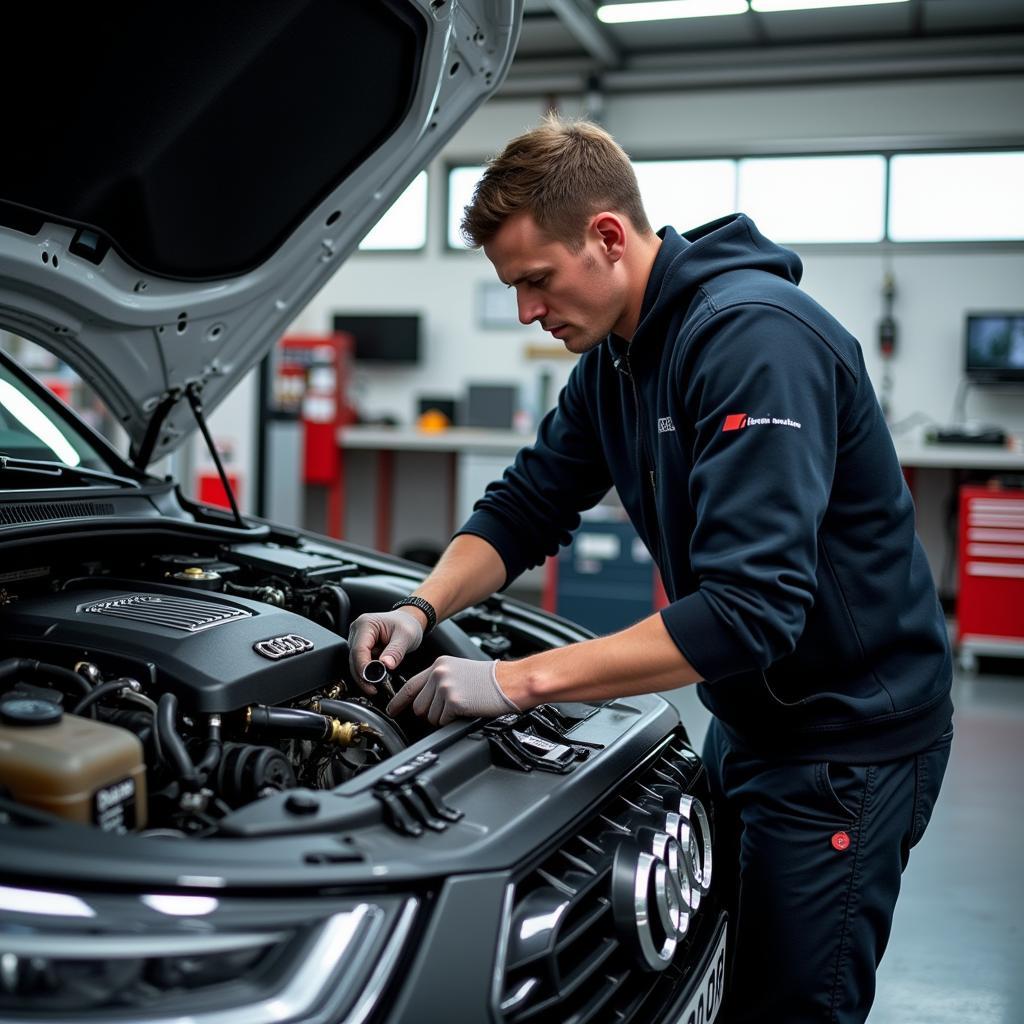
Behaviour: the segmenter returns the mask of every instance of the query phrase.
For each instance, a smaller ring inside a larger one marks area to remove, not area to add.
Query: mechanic
[[[768,241],[743,214],[726,217],[681,236],[670,227],[652,232],[627,155],[602,128],[552,117],[513,141],[488,166],[464,215],[463,233],[516,293],[521,322],[539,324],[580,356],[553,410],[499,481],[492,483],[422,586],[388,613],[360,616],[349,633],[354,676],[375,653],[393,670],[439,620],[481,600],[566,544],[581,515],[613,486],[662,574],[670,604],[622,632],[508,662],[442,658],[410,680],[387,707],[392,715],[408,708],[441,725],[459,716],[494,716],[551,701],[601,700],[695,684],[712,717],[703,752],[716,802],[719,834],[740,867],[734,970],[727,1009],[733,1021],[864,1021],[871,1005],[903,870],[929,819],[945,768],[952,734],[951,661],[943,616],[914,524],[913,505],[856,339],[798,287],[802,267],[797,255]]]

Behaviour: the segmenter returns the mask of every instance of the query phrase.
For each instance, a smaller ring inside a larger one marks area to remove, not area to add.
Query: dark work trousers
[[[876,968],[886,948],[902,873],[931,816],[949,756],[952,727],[933,746],[917,755],[867,766],[762,759],[737,749],[717,720],[711,720],[703,753],[715,801],[719,843],[715,872],[720,879],[738,870],[739,889],[732,904],[731,940],[735,954],[732,978],[720,1020],[735,1024],[761,1022],[768,1024],[852,1024],[865,1021],[874,997]]]

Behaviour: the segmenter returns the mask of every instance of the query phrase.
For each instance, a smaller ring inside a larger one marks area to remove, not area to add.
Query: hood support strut
[[[206,443],[209,452],[213,460],[236,522],[239,528],[245,529],[245,524],[240,514],[237,503],[218,452],[211,436],[203,414],[203,409],[200,399],[200,387],[194,382],[187,385],[185,392],[197,423]]]
[[[200,398],[201,387],[193,381],[187,385],[184,392],[216,468],[237,525],[242,529],[246,528],[222,463],[206,423]],[[144,470],[151,458],[161,429],[166,418],[182,396],[182,389],[176,388],[165,393],[153,411],[144,438],[137,452],[132,454],[131,461],[140,470]]]

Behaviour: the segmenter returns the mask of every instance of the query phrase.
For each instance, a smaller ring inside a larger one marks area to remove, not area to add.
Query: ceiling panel
[[[672,50],[689,50],[709,47],[728,47],[753,45],[758,42],[756,17],[741,15],[734,16],[649,22],[604,26],[626,54]]]
[[[763,28],[766,41],[779,43],[905,37],[912,32],[915,5],[910,2],[872,6],[803,11],[766,13],[738,16],[733,20],[745,20],[749,17],[759,22]]]
[[[641,72],[655,68],[675,70],[677,87],[723,86],[731,69],[735,69],[735,84],[750,84],[759,67],[771,67],[770,80],[780,81],[780,66],[791,68],[795,81],[812,75],[818,82],[833,77],[848,79],[860,74],[859,67],[877,57],[866,77],[956,76],[997,73],[1024,74],[1024,0],[923,0],[835,9],[670,20],[610,26],[596,20],[597,0],[526,0],[524,22],[519,48],[504,90],[517,95],[573,90],[575,82],[593,84],[595,74],[612,91],[657,89]],[[695,72],[715,65],[718,74]]]
[[[926,33],[942,33],[1010,28],[1024,29],[1024,0],[954,0],[925,0],[923,7],[923,28]]]
[[[578,41],[557,17],[547,12],[542,15],[524,17],[516,56],[547,57],[559,55],[584,55]]]

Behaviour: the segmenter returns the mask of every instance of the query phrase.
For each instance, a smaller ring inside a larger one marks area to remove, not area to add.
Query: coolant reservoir
[[[0,783],[16,801],[77,822],[94,825],[105,831],[124,832],[144,827],[146,818],[145,766],[142,743],[134,734],[122,728],[64,712],[57,704],[32,697],[12,696],[0,703]]]

